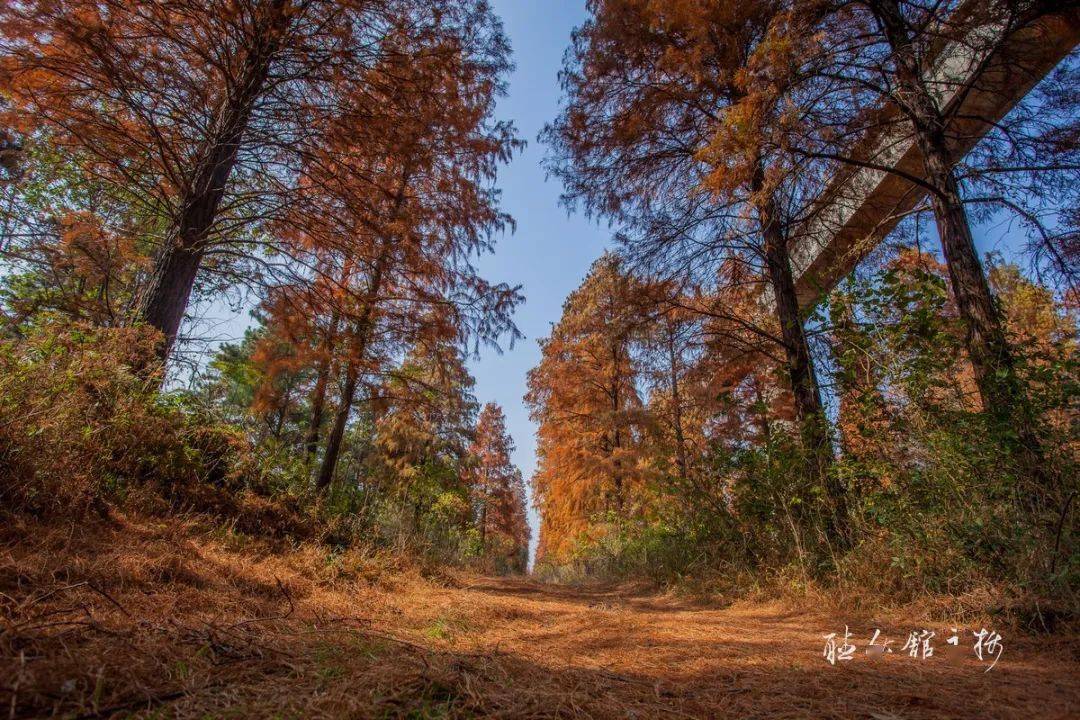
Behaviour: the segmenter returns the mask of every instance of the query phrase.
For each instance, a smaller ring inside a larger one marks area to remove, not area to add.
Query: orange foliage
[[[515,144],[510,125],[490,121],[509,61],[506,40],[486,3],[473,0],[379,3],[356,0],[236,0],[127,2],[119,0],[33,0],[0,5],[0,90],[7,101],[0,112],[0,127],[39,134],[75,165],[157,220],[154,232],[142,236],[159,250],[133,314],[162,331],[171,344],[204,262],[223,273],[252,260],[264,271],[258,275],[246,267],[231,280],[252,283],[283,272],[306,280],[307,254],[317,248],[364,254],[355,216],[379,202],[380,233],[399,237],[438,218],[415,216],[410,227],[394,226],[402,217],[385,209],[403,189],[390,189],[373,174],[397,176],[404,171],[425,183],[478,224],[467,229],[470,247],[487,242],[486,232],[507,220],[492,209],[487,189],[472,191],[471,181],[487,182]],[[465,181],[457,184],[416,159],[417,148],[447,157],[458,151]],[[262,246],[286,259],[273,265],[263,264]],[[439,142],[464,137],[466,142],[444,149]],[[449,253],[444,244],[435,251],[442,258]]]
[[[639,374],[631,350],[631,343],[642,322],[634,307],[634,295],[640,290],[612,254],[597,260],[583,284],[566,299],[562,317],[548,338],[541,341],[542,361],[529,374],[526,401],[538,426],[538,467],[532,481],[537,505],[541,512],[540,546],[542,553],[555,558],[570,550],[574,541],[589,528],[594,515],[606,511],[628,514],[639,500],[644,478],[643,456],[644,422],[643,404],[634,383]]]
[[[475,438],[469,449],[470,465],[467,478],[472,494],[484,553],[497,552],[505,556],[508,561],[523,571],[528,548],[529,530],[526,520],[526,503],[524,483],[520,470],[513,465],[510,456],[514,448],[513,439],[506,433],[504,411],[495,403],[486,403],[481,411],[476,425]]]

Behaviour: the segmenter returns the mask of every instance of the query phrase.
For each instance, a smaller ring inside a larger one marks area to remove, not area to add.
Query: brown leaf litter
[[[1080,702],[1075,636],[1020,636],[1004,632],[1005,653],[992,672],[973,655],[969,631],[954,648],[945,642],[949,623],[934,623],[936,655],[922,660],[899,651],[909,631],[923,627],[908,618],[861,616],[774,603],[699,604],[625,587],[571,587],[443,572],[427,576],[396,558],[355,551],[336,553],[315,545],[285,546],[203,527],[193,520],[166,522],[130,517],[86,527],[16,523],[0,532],[0,717],[141,718],[1020,718],[1076,718]],[[825,633],[842,632],[847,624],[857,648],[852,661],[829,665],[822,655]],[[876,628],[893,641],[894,653],[866,655],[865,647]]]

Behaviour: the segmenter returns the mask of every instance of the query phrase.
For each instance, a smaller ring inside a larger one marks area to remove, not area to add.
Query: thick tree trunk
[[[291,0],[273,0],[265,6],[265,15],[249,46],[239,75],[228,91],[219,110],[212,131],[189,176],[189,183],[180,202],[180,213],[156,260],[150,280],[141,297],[137,319],[161,331],[165,338],[159,354],[163,360],[168,358],[182,322],[206,247],[206,239],[215,221],[255,104],[264,90],[271,63],[278,50],[289,19],[288,7]]]
[[[875,0],[873,6],[894,54],[900,102],[910,116],[917,144],[923,156],[927,182],[934,188],[931,200],[952,289],[959,312],[965,323],[967,345],[984,407],[992,412],[1006,409],[1014,400],[1012,391],[1004,387],[1001,378],[1012,375],[1013,362],[999,315],[976,249],[948,149],[945,120],[924,81],[908,24],[895,0]]]
[[[823,485],[832,505],[832,516],[829,520],[827,534],[834,540],[842,540],[847,534],[847,500],[844,488],[829,472],[834,458],[821,396],[799,307],[786,239],[782,228],[778,209],[772,197],[767,197],[757,209],[764,247],[764,256],[780,329],[787,370],[793,395],[795,413],[802,442],[811,462],[811,472]],[[755,192],[761,192],[761,178],[755,178]]]
[[[309,466],[317,453],[325,408],[326,394],[329,383],[332,361],[339,321],[339,313],[335,310],[332,315],[326,341],[326,347],[317,369],[316,383],[313,391],[311,416],[308,429],[305,437],[305,451],[306,461]]]
[[[1045,467],[1041,443],[1034,429],[1035,418],[1015,374],[1014,361],[1000,316],[977,252],[947,143],[945,119],[925,83],[909,25],[895,0],[873,0],[872,7],[893,52],[899,103],[906,111],[911,121],[916,141],[923,157],[926,180],[933,189],[930,195],[953,295],[965,327],[965,340],[984,410],[998,422],[1006,424],[1016,431],[1020,442],[1019,455],[1028,473],[1042,485],[1051,481]]]
[[[151,278],[141,297],[141,306],[138,311],[139,320],[161,331],[165,340],[159,349],[160,360],[167,360],[177,336],[204,253],[205,249],[197,239],[184,240],[188,225],[182,218],[176,237],[167,239],[155,261]]]
[[[798,302],[786,246],[781,232],[770,221],[764,230],[766,263],[781,330],[781,336],[794,402],[796,416],[808,447],[815,450],[829,447],[820,392],[812,362],[809,346],[798,307]],[[827,457],[831,453],[821,453]]]

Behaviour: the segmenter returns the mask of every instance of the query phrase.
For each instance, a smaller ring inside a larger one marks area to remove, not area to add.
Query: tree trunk
[[[312,406],[310,419],[304,442],[305,450],[305,462],[310,466],[317,451],[325,407],[326,393],[329,382],[331,360],[328,355],[319,361],[315,386],[312,393]]]
[[[293,387],[291,382],[281,399],[280,405],[278,409],[273,436],[275,440],[280,440],[281,435],[284,428],[284,424],[291,402],[291,398]]]
[[[348,363],[341,391],[341,397],[330,433],[327,439],[327,445],[316,482],[317,493],[324,493],[332,483],[344,435],[352,408],[359,376],[358,360],[354,358]]]
[[[189,182],[180,203],[180,213],[157,258],[148,284],[141,297],[137,319],[161,331],[165,337],[160,352],[161,360],[167,360],[182,322],[205,250],[207,237],[215,221],[255,104],[264,90],[271,62],[278,51],[290,16],[287,10],[291,0],[272,0],[266,7],[266,13],[252,39],[236,82],[230,86],[220,108],[211,133],[189,176]]]
[[[829,472],[834,458],[819,388],[799,307],[787,244],[774,198],[769,195],[757,208],[764,246],[764,255],[780,328],[787,369],[793,395],[795,413],[803,446],[809,455],[812,475],[823,484],[832,505],[832,513],[826,531],[830,539],[840,540],[847,535],[847,507],[846,494],[842,486]],[[754,179],[754,192],[760,192],[762,185],[761,170]]]
[[[316,383],[313,391],[311,416],[308,429],[305,438],[305,447],[306,463],[310,465],[317,451],[325,407],[326,393],[329,383],[329,379],[333,354],[339,321],[339,314],[336,309],[332,315],[326,342],[325,352],[318,365]]]
[[[752,378],[755,402],[758,407],[757,418],[758,426],[766,445],[770,444],[772,440],[772,429],[768,414],[769,408],[763,393],[760,376],[755,372]]]
[[[317,492],[322,493],[331,486],[341,447],[341,443],[354,399],[355,391],[358,380],[358,363],[364,361],[374,326],[375,312],[385,273],[392,256],[392,238],[382,237],[360,316],[354,328],[352,348],[341,400],[316,482]],[[404,204],[407,188],[411,175],[410,170],[404,169],[390,215],[390,219],[397,219]],[[347,268],[344,277],[348,279],[350,272]]]
[[[676,443],[676,461],[680,482],[685,484],[688,478],[688,464],[682,420],[681,401],[679,386],[679,374],[678,355],[676,347],[674,323],[669,317],[667,322],[670,381],[673,407],[673,427]]]
[[[894,55],[896,83],[900,92],[898,101],[910,118],[917,144],[923,157],[926,179],[933,189],[930,195],[953,295],[965,327],[965,341],[984,409],[993,420],[1015,430],[1020,442],[1019,457],[1029,475],[1042,484],[1050,482],[1045,466],[1041,443],[1034,429],[1035,418],[1015,374],[1014,361],[1000,315],[978,256],[948,146],[945,119],[925,83],[909,25],[895,0],[874,0],[872,7]]]
[[[613,468],[613,477],[616,511],[621,515],[624,504],[623,495],[624,491],[623,472],[621,454],[622,445],[621,418],[620,365],[620,353],[617,345],[613,350],[613,365],[615,370],[612,379],[612,417],[614,425],[612,438]]]
[[[480,543],[482,552],[486,552],[487,528],[487,521],[488,499],[486,494],[481,506],[480,525]]]
[[[184,240],[186,232],[186,211],[177,232],[179,237],[167,239],[156,259],[149,285],[145,288],[138,313],[139,320],[163,332],[164,339],[159,349],[159,358],[164,361],[168,359],[177,336],[204,253],[204,248],[196,239]]]
[[[947,145],[945,119],[924,82],[909,27],[895,0],[875,0],[873,7],[894,54],[897,85],[902,94],[900,101],[911,119],[916,141],[923,157],[927,182],[936,190],[930,194],[936,222],[947,265],[951,288],[966,329],[966,341],[984,408],[994,413],[1013,403],[1012,391],[1003,386],[1000,376],[1011,375],[1013,362],[999,315],[976,249]]]
[[[353,346],[350,350],[350,360],[347,367],[341,398],[316,482],[316,488],[319,493],[324,492],[332,483],[335,470],[340,453],[342,440],[352,407],[359,375],[359,363],[364,361],[374,326],[374,315],[387,264],[390,258],[391,249],[388,240],[383,246],[372,273],[361,314],[356,323],[353,338]]]

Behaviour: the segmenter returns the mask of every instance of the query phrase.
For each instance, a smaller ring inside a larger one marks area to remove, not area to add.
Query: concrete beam
[[[990,26],[976,27],[964,42],[952,42],[940,49],[927,82],[950,121],[948,131],[957,161],[967,154],[1010,110],[1080,42],[1080,11],[1072,10],[1037,21],[1017,31],[1000,47],[992,41],[1000,36],[1003,28]],[[895,172],[852,167],[831,183],[807,221],[793,231],[792,261],[800,303],[806,308],[815,304],[841,281],[927,194],[924,189]],[[892,168],[917,178],[923,178],[923,159],[905,122],[887,123],[889,130],[873,144],[865,159],[875,165]]]

